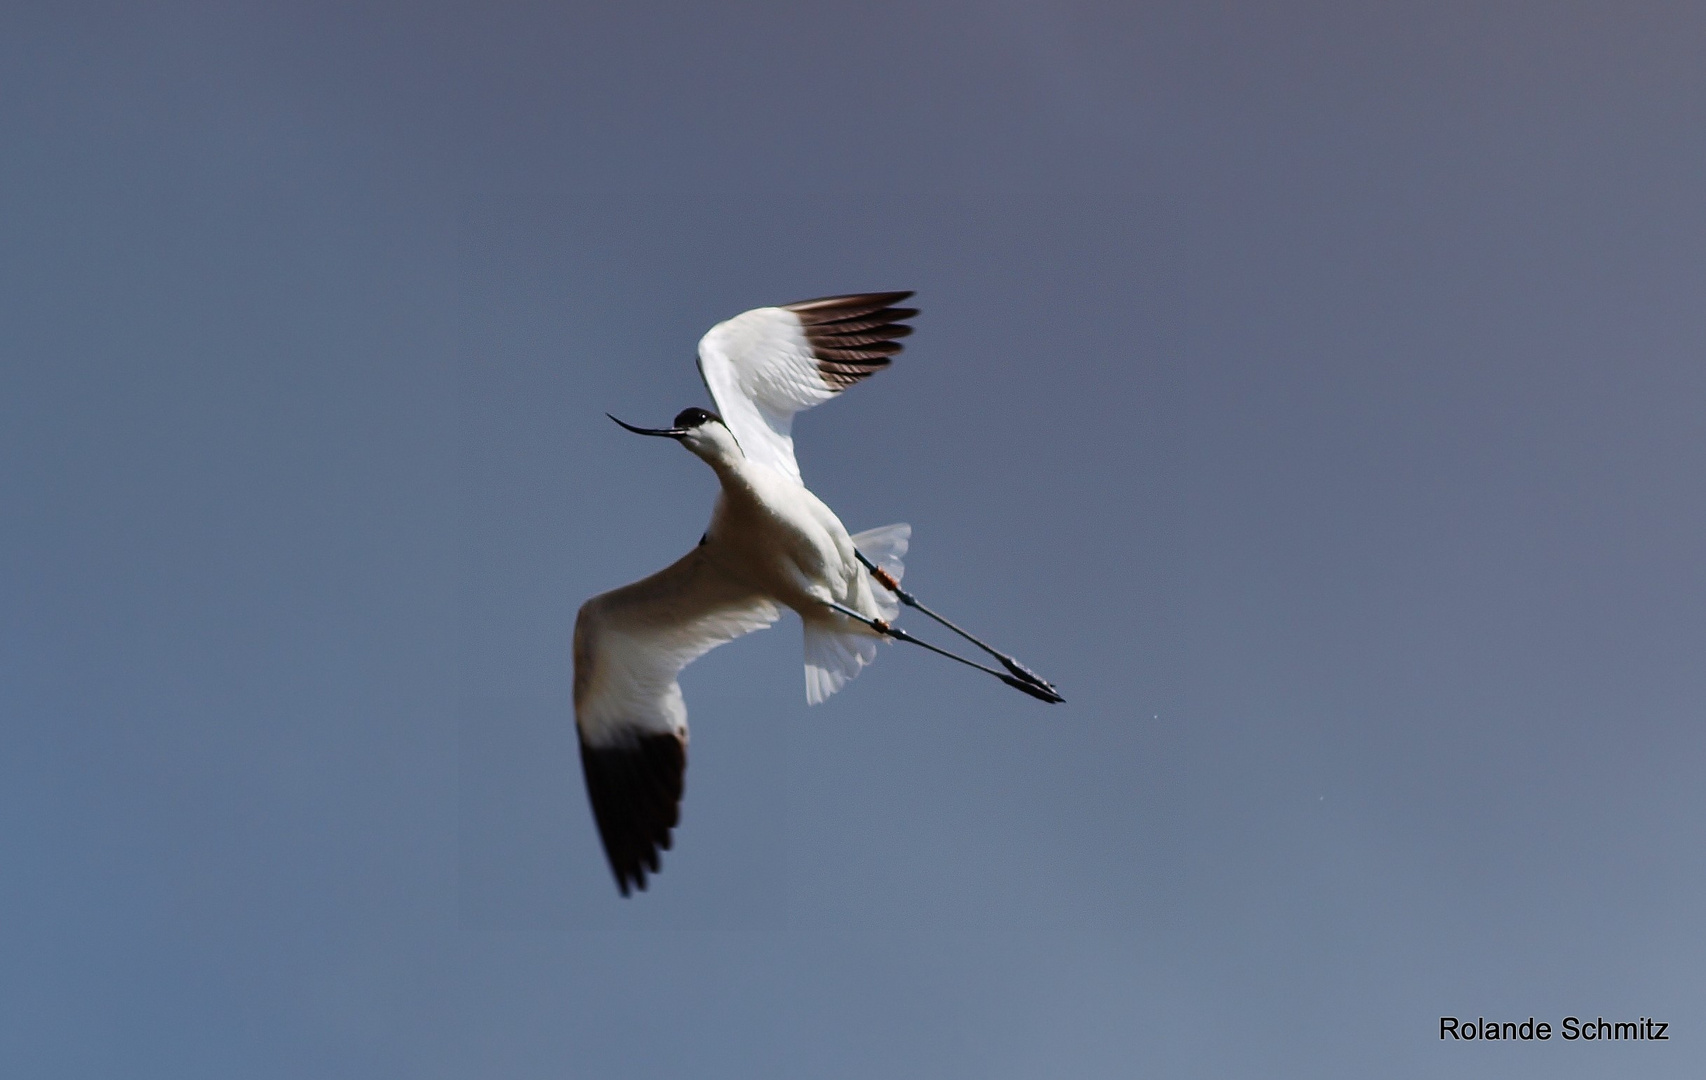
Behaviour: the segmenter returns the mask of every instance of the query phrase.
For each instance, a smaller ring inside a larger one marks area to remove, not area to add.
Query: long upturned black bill
[[[638,434],[652,436],[679,438],[687,434],[689,429],[682,428],[654,429],[641,428],[627,423],[607,413],[606,415],[620,426],[629,431]]]

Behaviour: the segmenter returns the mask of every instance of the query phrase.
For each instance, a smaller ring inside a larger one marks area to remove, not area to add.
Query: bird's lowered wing
[[[819,404],[886,365],[903,348],[898,340],[913,330],[903,322],[917,314],[916,310],[891,306],[913,295],[908,291],[826,297],[782,306],[753,309],[713,327],[700,341],[698,367],[723,419],[738,440],[746,457],[800,479],[791,437],[793,414]]]
[[[647,873],[659,870],[659,849],[668,850],[678,817],[686,764],[687,712],[676,676],[687,664],[715,647],[773,623],[781,613],[776,604],[735,581],[706,559],[702,546],[656,574],[588,600],[579,611],[574,634],[574,701],[582,764],[589,797],[606,854],[623,896],[634,886],[645,889]]]

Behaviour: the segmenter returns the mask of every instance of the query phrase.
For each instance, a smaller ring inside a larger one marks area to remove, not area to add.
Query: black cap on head
[[[680,412],[673,421],[673,427],[677,429],[686,429],[700,426],[708,422],[721,420],[718,416],[706,410],[696,407],[690,407]]]

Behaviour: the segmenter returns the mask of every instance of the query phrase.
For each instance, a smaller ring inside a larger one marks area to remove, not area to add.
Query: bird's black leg
[[[914,645],[992,675],[1013,688],[1049,703],[1059,703],[1065,700],[1053,688],[1045,683],[1025,681],[1006,673],[941,648],[914,636],[880,619],[868,618],[850,608],[829,600],[826,604],[834,610],[865,625],[879,634]]]
[[[890,591],[905,605],[916,609],[975,645],[1000,662],[1014,678],[1031,688],[1028,692],[1044,700],[1057,703],[1065,701],[1052,684],[1036,675],[1014,658],[997,650],[921,603],[909,592],[903,589],[894,577],[875,564],[860,552],[855,551],[856,557],[882,586]]]

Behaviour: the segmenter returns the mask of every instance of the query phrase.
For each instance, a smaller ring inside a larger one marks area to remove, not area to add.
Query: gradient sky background
[[[0,1064],[17,1077],[1697,1077],[1706,1033],[1705,733],[1706,15],[1694,4],[1476,3],[741,5],[170,3],[97,7],[13,1],[0,12]],[[620,901],[596,843],[571,736],[569,636],[579,602],[681,555],[705,526],[715,481],[689,454],[614,429],[602,412],[654,424],[706,399],[690,360],[699,333],[741,309],[832,292],[916,288],[919,330],[896,366],[798,424],[805,477],[853,529],[911,521],[909,585],[1055,679],[1071,702],[1057,709],[897,648],[824,707],[806,710],[797,623],[717,651],[686,673],[694,751],[677,845],[648,895]],[[1675,1037],[1661,1044],[1440,1045],[1438,1016],[1663,1018]]]

